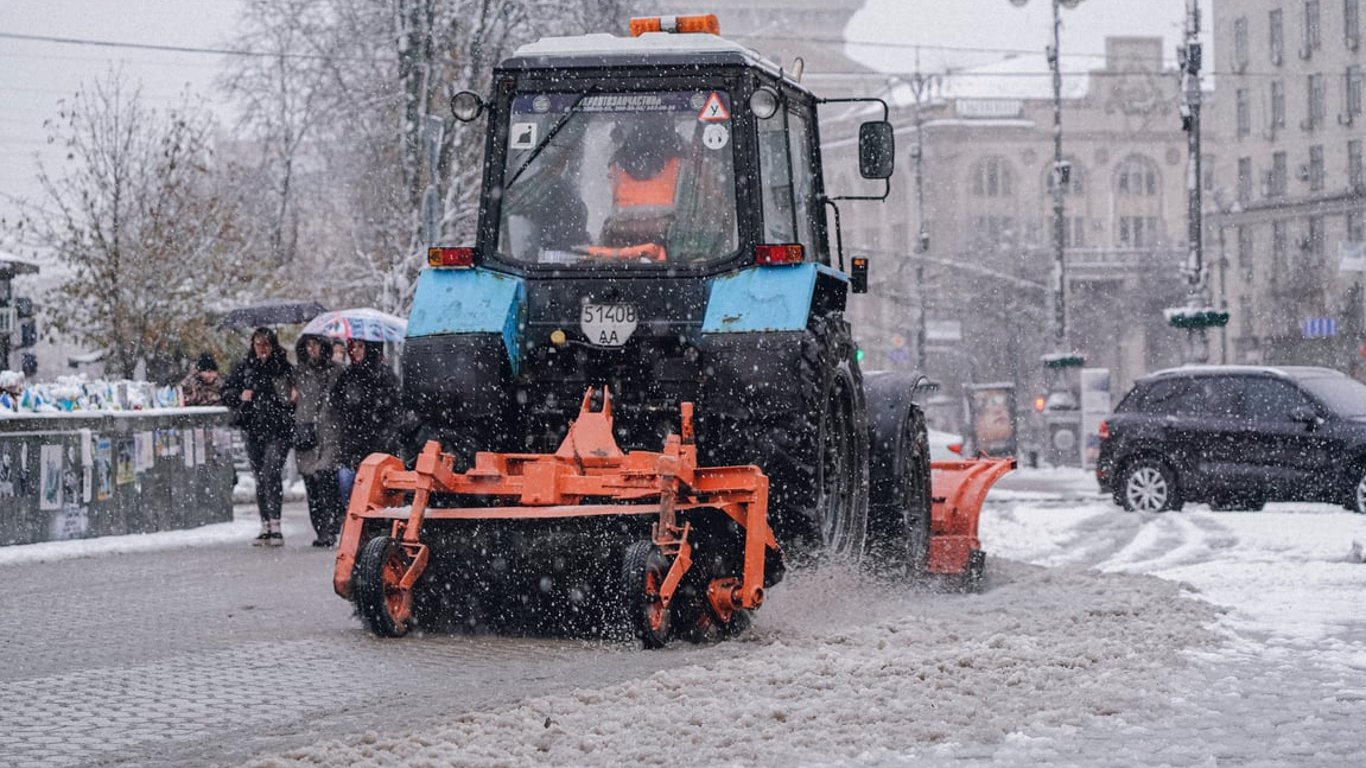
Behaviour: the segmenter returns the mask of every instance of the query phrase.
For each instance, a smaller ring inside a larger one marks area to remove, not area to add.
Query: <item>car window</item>
[[[1323,376],[1303,380],[1302,385],[1327,406],[1333,413],[1346,418],[1366,416],[1366,384],[1345,376]]]
[[[1254,377],[1247,380],[1244,387],[1245,406],[1249,417],[1253,419],[1283,421],[1290,419],[1290,414],[1297,408],[1312,406],[1311,401],[1293,385],[1287,382],[1263,377]]]
[[[1183,416],[1194,416],[1214,418],[1228,418],[1238,416],[1241,412],[1241,382],[1236,377],[1218,376],[1204,376],[1185,379],[1181,387],[1159,403],[1152,403],[1151,412]]]
[[[1171,414],[1176,413],[1175,407],[1188,388],[1188,381],[1184,379],[1163,379],[1151,383],[1141,397],[1132,407],[1136,410],[1154,414]],[[1126,398],[1127,403],[1131,398]]]

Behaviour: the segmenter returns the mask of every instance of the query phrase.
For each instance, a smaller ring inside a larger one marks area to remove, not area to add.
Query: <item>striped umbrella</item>
[[[312,319],[303,330],[303,335],[316,335],[339,339],[355,339],[374,342],[401,342],[405,338],[407,322],[401,318],[370,308],[357,308],[325,312]]]

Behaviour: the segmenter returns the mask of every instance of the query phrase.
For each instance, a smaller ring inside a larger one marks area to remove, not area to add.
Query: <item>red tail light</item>
[[[764,266],[798,264],[804,262],[804,250],[802,244],[762,244],[755,247],[755,263]]]
[[[1110,435],[1108,420],[1102,420],[1099,425],[1098,430],[1099,438],[1102,440],[1108,439]]]
[[[475,249],[471,247],[428,247],[428,266],[438,268],[470,268],[474,266],[474,259]]]

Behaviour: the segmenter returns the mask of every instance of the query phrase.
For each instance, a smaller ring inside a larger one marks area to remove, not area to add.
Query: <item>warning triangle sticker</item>
[[[720,121],[725,121],[730,119],[730,115],[717,92],[712,92],[707,99],[698,115],[698,120],[711,122]]]

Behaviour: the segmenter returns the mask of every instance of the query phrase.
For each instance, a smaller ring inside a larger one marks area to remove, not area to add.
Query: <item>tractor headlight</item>
[[[761,119],[767,119],[776,114],[779,104],[779,94],[770,87],[761,87],[751,94],[749,101],[750,109],[755,116]]]

